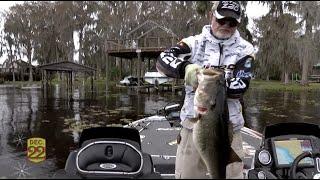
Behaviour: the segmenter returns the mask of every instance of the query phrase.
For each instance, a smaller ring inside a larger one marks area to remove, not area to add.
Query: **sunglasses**
[[[239,24],[235,19],[231,18],[227,18],[217,19],[216,17],[216,22],[218,22],[221,26],[227,23],[229,24],[229,27],[235,27]]]

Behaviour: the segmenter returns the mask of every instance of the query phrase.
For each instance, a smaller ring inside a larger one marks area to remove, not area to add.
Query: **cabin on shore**
[[[21,60],[16,60],[12,62],[8,59],[4,61],[5,62],[1,65],[0,66],[0,78],[4,80],[2,81],[12,81],[13,79],[13,72],[15,76],[15,80],[20,81],[25,81],[29,80],[29,63],[26,62],[20,59]],[[41,76],[40,77],[40,73],[37,67],[32,65],[32,69],[33,77],[34,80],[40,80]]]
[[[312,66],[311,76],[310,74],[309,79],[311,82],[316,82],[320,83],[320,63],[318,63]]]

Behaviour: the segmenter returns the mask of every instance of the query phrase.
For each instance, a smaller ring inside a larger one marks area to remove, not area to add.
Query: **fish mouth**
[[[200,114],[206,114],[208,112],[208,108],[203,107],[199,107],[199,105],[197,108],[197,112]]]

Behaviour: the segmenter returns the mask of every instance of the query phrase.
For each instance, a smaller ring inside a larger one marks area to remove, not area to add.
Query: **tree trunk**
[[[15,72],[13,71],[15,71],[13,59],[12,50],[10,43],[9,44],[9,59],[11,63],[12,74],[13,80],[12,78],[13,82],[14,84],[15,82]],[[9,68],[10,70],[10,65]]]
[[[12,73],[13,77],[13,83],[15,83],[15,71],[14,64],[12,58],[12,54],[10,58],[11,60]]]
[[[103,55],[102,51],[99,52],[100,56],[100,57],[97,58],[98,62],[97,60],[98,67],[96,69],[96,75],[98,78],[99,80],[101,78],[101,74],[102,70],[101,70],[103,66],[102,65]]]
[[[302,76],[300,84],[303,85],[308,85],[308,78],[307,80],[308,74],[308,68],[310,60],[311,55],[307,51],[308,48],[311,48],[312,32],[312,26],[309,15],[308,14],[307,12],[306,16],[306,35],[305,33],[306,39],[305,43],[302,48],[303,48],[304,54],[302,57],[305,59],[302,59]]]
[[[83,35],[83,30],[80,30],[79,35],[79,47],[78,51],[79,55],[79,64],[83,64],[82,53],[82,49]]]
[[[289,82],[289,74],[290,73],[286,72],[284,74],[284,83],[286,86]]]
[[[303,58],[302,71],[302,77],[300,83],[302,85],[308,85],[307,75],[308,73],[308,69],[309,61],[307,56],[305,56],[304,60]]]
[[[32,53],[31,55],[32,51],[32,49],[33,48],[29,47],[28,46],[27,55],[29,66],[29,82],[33,82],[33,78],[32,67],[32,62],[31,64],[32,60]]]

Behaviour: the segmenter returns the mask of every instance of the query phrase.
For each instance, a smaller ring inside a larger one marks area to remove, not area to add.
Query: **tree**
[[[260,61],[260,73],[268,79],[270,74],[277,79],[281,79],[286,85],[289,81],[290,73],[296,72],[299,68],[298,55],[298,51],[299,47],[297,42],[299,42],[299,35],[297,34],[299,27],[295,16],[288,13],[290,8],[294,5],[290,2],[283,2],[270,1],[266,2],[262,2],[269,4],[270,9],[269,13],[261,18],[257,22],[257,31],[260,35],[258,38],[259,51],[256,59]]]
[[[4,31],[10,34],[13,34],[14,38],[17,43],[16,47],[17,47],[19,52],[20,52],[20,48],[19,50],[20,44],[24,49],[24,51],[22,51],[27,57],[29,65],[29,81],[31,82],[33,81],[32,68],[32,62],[33,40],[34,32],[32,27],[33,27],[31,15],[33,10],[32,8],[33,8],[32,4],[24,3],[23,5],[19,5],[19,4],[10,8],[10,12],[6,17],[6,21],[4,25]]]
[[[15,57],[14,59],[15,53],[13,53],[17,51],[14,51],[14,47],[15,43],[13,37],[12,39],[11,34],[7,33],[6,32],[5,39],[7,44],[6,48],[6,52],[8,56],[9,62],[10,63],[9,67],[11,67],[12,72],[13,82],[15,82],[15,72],[14,61]]]
[[[84,57],[82,49],[83,49],[83,41],[86,30],[86,29],[94,24],[94,20],[93,16],[95,15],[96,10],[96,3],[92,1],[73,1],[72,12],[74,26],[74,30],[79,32],[79,62],[80,64],[84,64],[83,61],[83,57]]]
[[[319,27],[320,21],[320,13],[319,11],[320,5],[319,1],[297,1],[297,3],[295,7],[294,5],[291,9],[298,14],[301,19],[300,25],[301,24],[305,29],[305,33],[302,37],[302,43],[299,43],[299,54],[300,54],[299,58],[300,62],[302,65],[302,74],[301,85],[308,85],[308,79],[309,67],[313,65],[312,62],[319,56],[317,56],[319,49],[317,49],[317,45],[314,37],[315,37],[313,32],[316,31],[316,28]],[[306,22],[304,23],[301,22]]]

